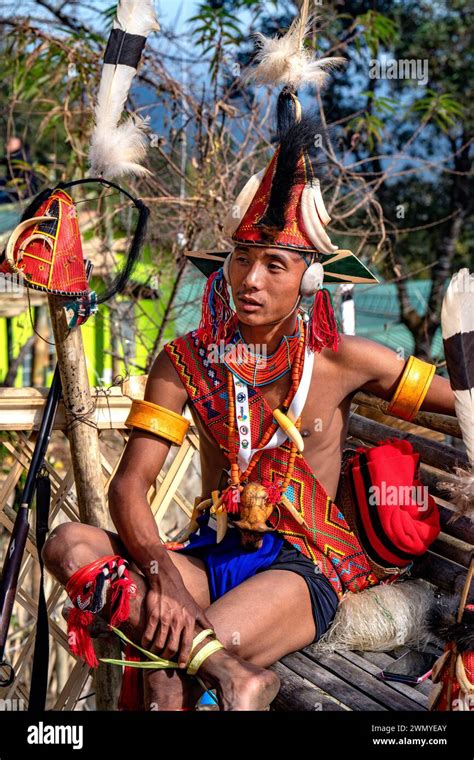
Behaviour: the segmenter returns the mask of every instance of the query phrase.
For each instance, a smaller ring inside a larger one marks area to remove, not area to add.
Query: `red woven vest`
[[[371,570],[366,557],[356,536],[350,529],[342,513],[330,498],[302,455],[297,454],[293,475],[285,494],[304,518],[310,529],[302,526],[283,508],[277,530],[291,543],[296,546],[319,567],[329,580],[338,597],[342,598],[345,591],[358,592],[379,582]],[[166,344],[165,349],[187,391],[189,400],[221,449],[227,454],[227,426],[228,404],[225,365],[209,360],[207,351],[195,330]],[[250,477],[250,481],[267,479],[271,481],[283,480],[289,462],[290,446],[288,441],[278,448],[265,451]],[[257,388],[249,386],[249,400],[252,440],[258,442],[273,419],[272,410]],[[276,517],[272,516],[268,524],[276,526]]]

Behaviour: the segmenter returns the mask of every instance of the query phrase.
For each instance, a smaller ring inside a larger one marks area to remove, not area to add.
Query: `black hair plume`
[[[436,600],[428,613],[427,624],[427,629],[438,638],[444,642],[456,642],[457,648],[459,652],[474,651],[474,607],[472,604],[465,607],[460,624],[457,621],[457,615],[459,603],[459,598],[455,595]]]
[[[285,223],[285,214],[292,191],[295,185],[308,181],[315,175],[316,157],[316,144],[318,135],[325,137],[325,132],[320,119],[315,111],[308,112],[302,115],[298,122],[298,113],[301,109],[295,91],[285,87],[279,95],[277,107],[277,136],[279,148],[267,210],[257,225],[267,229],[269,233],[283,230]],[[298,164],[303,153],[305,160],[305,167]],[[318,172],[322,163],[318,162]]]

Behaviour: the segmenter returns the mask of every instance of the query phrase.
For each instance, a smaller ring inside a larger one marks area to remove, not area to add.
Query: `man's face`
[[[307,267],[302,255],[294,251],[252,246],[237,246],[233,253],[230,265],[230,278],[234,303],[239,321],[252,326],[264,325],[285,318],[296,304],[302,277]]]

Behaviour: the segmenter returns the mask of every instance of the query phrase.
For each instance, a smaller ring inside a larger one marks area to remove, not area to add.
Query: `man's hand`
[[[205,628],[213,628],[212,624],[187,590],[182,581],[179,573],[174,566],[171,572],[161,563],[160,570],[147,594],[145,605],[146,609],[147,623],[142,639],[142,646],[152,652],[166,659],[173,660],[178,652],[178,660],[180,667],[185,667],[189,658],[193,639],[196,633],[196,623]]]

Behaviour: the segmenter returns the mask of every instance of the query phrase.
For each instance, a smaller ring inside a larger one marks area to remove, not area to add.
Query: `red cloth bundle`
[[[407,566],[416,558],[424,554],[440,532],[439,513],[435,501],[418,479],[419,454],[415,453],[411,444],[403,439],[385,442],[371,449],[359,449],[349,461],[346,471],[346,485],[350,498],[349,516],[345,515],[358,536],[364,550],[372,561],[383,568],[402,568]]]

